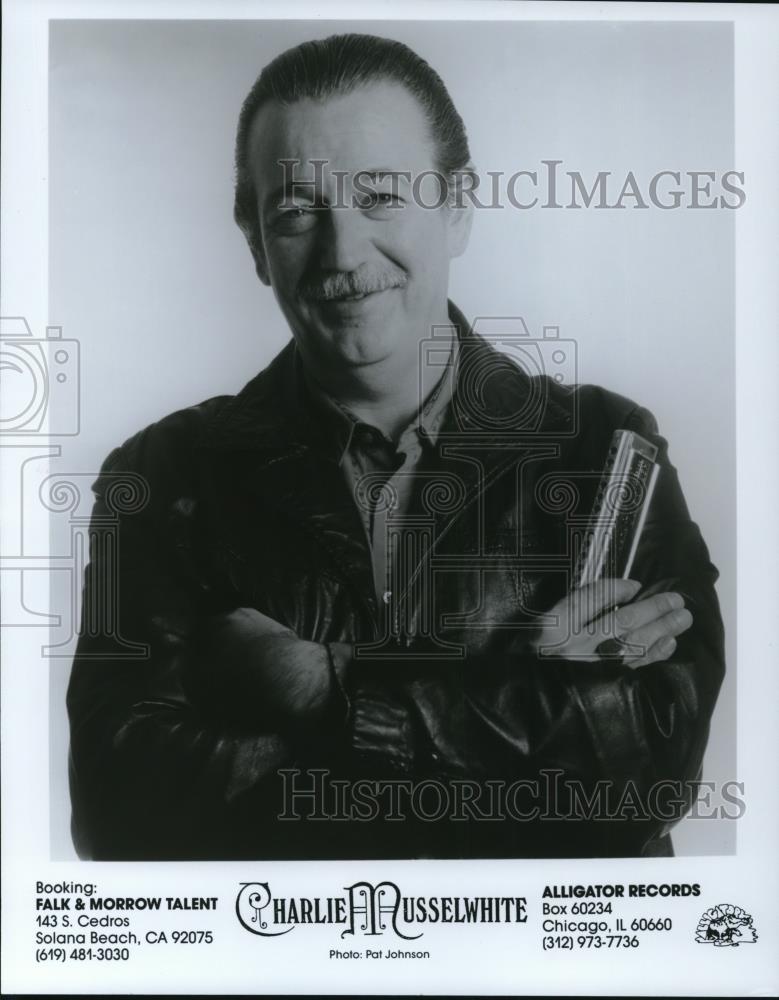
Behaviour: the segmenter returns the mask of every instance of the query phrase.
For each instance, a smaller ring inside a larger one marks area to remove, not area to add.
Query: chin
[[[378,363],[390,357],[397,349],[397,338],[388,333],[386,327],[378,328],[356,324],[330,331],[330,341],[336,355],[346,364],[356,367]]]

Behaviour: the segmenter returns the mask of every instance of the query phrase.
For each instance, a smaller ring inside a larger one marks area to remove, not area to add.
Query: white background
[[[629,394],[654,409],[668,437],[689,501],[721,569],[733,558],[730,445],[728,312],[732,261],[722,261],[727,216],[737,215],[738,535],[739,778],[746,782],[747,813],[739,825],[738,857],[608,864],[607,877],[702,882],[708,889],[705,905],[730,900],[753,913],[764,944],[750,949],[701,949],[685,933],[637,953],[605,963],[543,961],[533,934],[443,936],[433,965],[395,970],[381,986],[403,991],[539,991],[776,992],[777,806],[777,685],[774,641],[776,524],[775,404],[777,203],[776,20],[766,11],[741,9],[736,26],[736,156],[722,108],[723,66],[705,72],[707,45],[696,63],[686,48],[634,91],[626,81],[637,61],[623,62],[619,89],[599,111],[604,50],[577,79],[562,83],[581,42],[545,50],[538,36],[522,55],[514,101],[493,86],[477,100],[453,45],[398,24],[391,34],[409,41],[441,71],[469,127],[474,156],[483,169],[534,169],[540,158],[560,158],[586,176],[600,169],[744,169],[750,199],[739,213],[578,213],[503,213],[499,223],[477,217],[472,249],[453,274],[452,295],[467,314],[520,312],[532,327],[552,323],[579,341],[583,376]],[[52,322],[82,342],[84,433],[64,448],[74,470],[92,471],[109,448],[146,421],[207,395],[238,389],[283,341],[284,332],[265,291],[257,285],[239,233],[230,229],[230,152],[237,105],[266,56],[260,40],[230,49],[229,58],[203,50],[176,61],[173,47],[164,86],[145,63],[134,76],[139,105],[127,108],[128,87],[111,94],[92,88],[73,125],[82,131],[59,180],[70,184],[57,228],[52,214],[52,301],[47,307],[46,11],[44,4],[7,5],[4,43],[3,244],[3,314],[26,314],[36,334]],[[308,894],[327,893],[355,873],[337,865],[213,866],[123,866],[49,862],[49,663],[39,658],[43,629],[7,629],[4,634],[3,711],[4,989],[161,989],[154,961],[145,970],[71,968],[45,971],[31,964],[32,898],[36,878],[97,878],[128,894],[151,882],[157,891],[224,892],[224,917],[237,881],[259,877],[305,883]],[[373,975],[363,966],[347,970],[320,961],[326,946],[256,951],[224,920],[232,966],[199,952],[164,986],[172,990],[368,989]],[[549,865],[503,862],[360,866],[360,878],[395,876],[416,892],[512,885],[537,897],[541,881],[604,880],[603,864]],[[662,8],[663,18],[734,17],[732,8]],[[154,16],[213,15],[213,9],[181,4],[155,4]],[[18,494],[5,483],[5,542],[17,525]],[[530,128],[526,141],[504,124],[518,103]],[[135,136],[105,135],[106,116],[135,125]],[[657,9],[613,6],[608,17],[655,17]],[[720,591],[733,638],[733,580]],[[647,127],[654,159],[631,161]],[[218,15],[258,16],[257,8],[225,4]],[[531,16],[561,17],[563,6],[534,6]],[[57,251],[58,235],[77,235],[70,252]],[[198,114],[176,118],[189,95]],[[685,109],[666,129],[664,119],[680,102]],[[60,3],[47,11],[53,17],[77,10]],[[480,19],[507,9],[480,4]],[[560,112],[574,99],[576,112],[564,124]],[[572,16],[600,16],[581,3]],[[476,35],[471,25],[460,44],[468,49]],[[276,28],[270,56],[285,45]],[[497,72],[497,57],[488,59],[484,74]],[[596,129],[610,124],[612,145]],[[176,77],[182,64],[198,79]],[[86,4],[79,15],[96,16],[96,6]],[[123,11],[150,16],[144,4]],[[289,44],[312,34],[290,31]]]

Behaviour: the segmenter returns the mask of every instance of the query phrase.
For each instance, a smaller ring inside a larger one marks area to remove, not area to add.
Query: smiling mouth
[[[332,298],[321,300],[320,304],[325,307],[332,307],[347,306],[360,303],[372,299],[387,289],[376,289],[371,291],[349,295],[344,295]]]
[[[342,302],[352,302],[359,301],[373,295],[378,293],[382,289],[376,289],[367,292],[354,294],[352,295],[341,296],[331,301]]]

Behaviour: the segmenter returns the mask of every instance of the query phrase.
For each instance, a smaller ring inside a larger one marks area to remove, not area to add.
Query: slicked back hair
[[[321,100],[350,93],[359,86],[386,81],[402,85],[418,102],[425,116],[436,151],[436,168],[445,177],[464,170],[471,160],[465,126],[441,78],[429,64],[403,43],[382,37],[350,33],[305,42],[280,54],[263,69],[244,102],[239,116],[235,152],[235,187],[234,218],[244,234],[256,260],[261,247],[261,240],[255,191],[249,164],[249,133],[258,110],[270,100],[286,106],[304,99]]]

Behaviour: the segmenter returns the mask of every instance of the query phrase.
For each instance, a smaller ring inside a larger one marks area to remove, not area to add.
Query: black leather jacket
[[[650,412],[596,386],[562,387],[546,377],[530,379],[461,323],[461,362],[449,418],[437,446],[437,464],[420,491],[421,542],[400,605],[401,643],[383,641],[367,545],[357,509],[315,425],[297,405],[296,356],[293,342],[235,397],[221,396],[172,414],[137,434],[109,455],[96,482],[81,633],[68,694],[74,839],[81,856],[99,859],[616,856],[671,852],[666,834],[690,806],[699,772],[723,670],[723,632],[714,585],[717,576]],[[565,593],[570,581],[573,524],[588,513],[614,428],[634,429],[659,446],[662,471],[631,576],[643,581],[640,597],[666,590],[681,591],[695,618],[670,660],[632,671],[616,663],[539,659],[531,648],[540,615]],[[295,740],[258,721],[249,697],[221,686],[219,655],[207,642],[209,615],[238,606],[257,608],[315,643],[378,642],[381,656],[357,659],[347,672],[348,713]],[[292,778],[278,770],[298,769],[298,789],[320,779],[310,769],[324,770],[328,781],[426,784],[425,817],[388,818],[385,798],[375,818],[344,820],[331,802],[325,818],[279,819]],[[550,784],[578,782],[586,797],[606,789],[610,811],[625,806],[618,820],[572,813],[564,794],[556,806],[565,819],[547,817]],[[498,798],[430,819],[431,795],[472,797],[476,785]],[[493,805],[511,787],[513,812]]]

